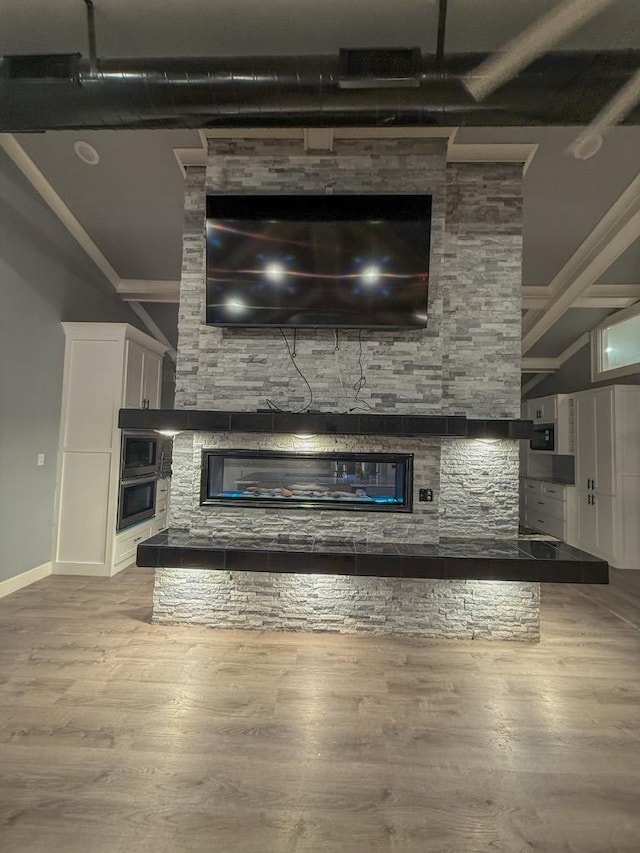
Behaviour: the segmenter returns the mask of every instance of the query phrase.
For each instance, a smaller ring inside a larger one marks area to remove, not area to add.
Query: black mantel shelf
[[[414,579],[452,579],[608,584],[608,563],[559,541],[544,541],[526,538],[499,541],[463,539],[443,541],[437,544],[410,544],[383,542],[361,542],[345,538],[338,540],[304,539],[300,537],[275,536],[269,539],[234,537],[195,537],[182,529],[169,529],[150,538],[138,546],[137,565],[142,567],[306,574],[352,575]]]
[[[495,419],[488,420],[468,419],[464,416],[396,415],[365,413],[338,414],[309,412],[305,413],[292,413],[273,411],[242,412],[228,411],[180,409],[171,410],[155,409],[121,409],[119,415],[119,427],[125,429],[154,430],[177,430],[305,434],[379,435],[394,436],[437,436],[463,438],[528,439],[532,433],[532,421],[516,419]]]

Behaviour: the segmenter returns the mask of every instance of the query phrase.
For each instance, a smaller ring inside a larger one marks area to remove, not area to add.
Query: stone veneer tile
[[[216,533],[236,533],[240,526],[255,536],[267,536],[301,530],[309,537],[335,538],[342,535],[378,541],[437,542],[440,458],[440,439],[434,439],[357,436],[315,436],[309,440],[301,440],[292,435],[280,434],[265,434],[184,432],[174,442],[174,474],[171,497],[171,526],[190,529],[193,535],[206,535],[215,529]],[[206,506],[199,506],[201,452],[205,449],[340,451],[414,454],[414,511],[410,513],[376,512],[349,512],[334,510],[271,509]],[[418,503],[418,488],[431,488],[434,494],[434,503]]]
[[[338,352],[332,330],[300,330],[296,362],[313,386],[314,408],[341,413],[355,407],[353,385],[359,374],[360,349],[367,382],[359,398],[374,412],[395,414],[465,414],[470,418],[518,417],[520,402],[520,327],[522,212],[521,166],[506,164],[446,164],[446,143],[432,140],[337,140],[332,155],[306,155],[300,140],[239,139],[210,141],[207,168],[187,168],[176,394],[176,408],[257,410],[269,399],[292,411],[308,403],[306,389],[296,373],[277,330],[223,329],[205,326],[205,193],[386,193],[428,193],[434,196],[427,328],[423,330],[341,331]],[[153,614],[156,621],[193,621],[228,626],[408,632],[432,636],[481,636],[536,639],[538,627],[538,585],[453,581],[414,582],[385,579],[287,576],[159,570]],[[292,447],[292,436],[184,434],[175,443],[171,508],[173,524],[204,534],[245,527],[255,534],[270,535],[303,529],[319,536],[358,535],[380,540],[437,542],[439,536],[515,537],[517,533],[517,442],[491,444],[454,440],[423,439],[421,443],[375,438],[318,437],[318,445],[359,449],[415,452],[415,487],[433,487],[437,500],[429,506],[414,502],[414,514],[363,514],[198,507],[201,447]]]
[[[166,624],[181,623],[202,624],[220,628],[246,628],[258,630],[307,630],[345,633],[404,634],[433,638],[502,639],[536,642],[539,638],[539,584],[492,581],[438,581],[340,576],[305,575],[161,568],[156,571],[153,622]]]

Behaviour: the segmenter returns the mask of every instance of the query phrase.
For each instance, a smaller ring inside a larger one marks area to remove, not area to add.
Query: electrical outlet
[[[419,489],[419,502],[433,502],[433,489]]]
[[[45,453],[39,453],[37,456],[37,466],[44,466],[45,464]]]

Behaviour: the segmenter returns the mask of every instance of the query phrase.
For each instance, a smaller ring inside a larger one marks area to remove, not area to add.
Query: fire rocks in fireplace
[[[229,450],[220,451],[204,449],[202,456],[201,505],[257,506],[410,512],[412,508],[412,454],[325,453]]]

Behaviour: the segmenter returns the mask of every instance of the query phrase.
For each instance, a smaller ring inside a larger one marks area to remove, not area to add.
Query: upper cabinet
[[[160,408],[160,399],[162,368],[162,355],[132,340],[127,340],[125,356],[125,377],[123,399],[123,408],[148,408],[155,409]]]
[[[528,400],[524,407],[523,415],[534,423],[534,436],[529,445],[529,452],[536,453],[571,455],[574,451],[574,422],[573,397],[566,394],[560,394]]]
[[[533,420],[534,424],[543,424],[552,423],[557,419],[558,403],[558,395],[553,395],[528,401],[528,413],[529,419]]]

